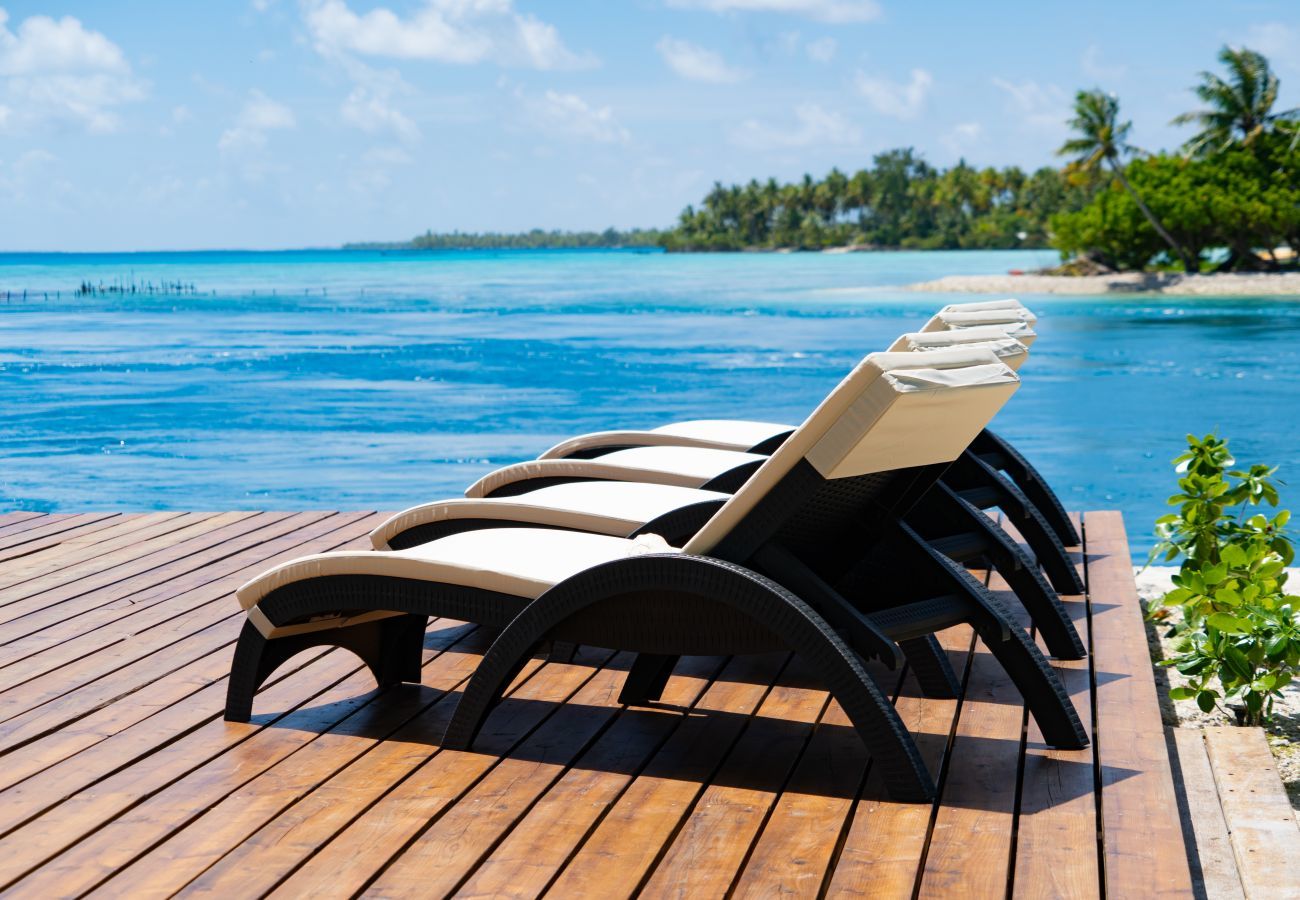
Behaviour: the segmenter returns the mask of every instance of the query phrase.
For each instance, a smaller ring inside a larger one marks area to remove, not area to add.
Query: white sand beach
[[[1092,276],[1012,275],[991,275],[947,276],[936,280],[912,284],[906,289],[916,291],[1012,294],[1059,294],[1082,295],[1151,293],[1168,295],[1243,296],[1300,296],[1300,272],[1280,273],[1225,273],[1190,275],[1178,273],[1122,273]]]

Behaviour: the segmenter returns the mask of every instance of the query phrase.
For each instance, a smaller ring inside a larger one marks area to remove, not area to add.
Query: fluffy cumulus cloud
[[[928,71],[918,68],[911,71],[909,81],[902,83],[858,73],[856,80],[856,88],[876,112],[899,119],[911,119],[916,117],[922,109],[933,84],[933,78]]]
[[[747,75],[744,71],[729,66],[719,54],[681,39],[665,36],[656,45],[656,49],[669,68],[679,76],[688,80],[718,84],[737,83]]]
[[[593,63],[590,58],[577,55],[565,46],[554,26],[514,9],[513,0],[427,0],[405,19],[384,6],[361,13],[354,12],[344,0],[302,0],[303,18],[316,49],[326,56],[348,55],[429,61],[464,65],[485,62],[544,70],[581,67]]]
[[[548,90],[539,98],[530,98],[517,91],[517,97],[525,104],[527,117],[536,126],[550,133],[605,144],[627,144],[631,138],[630,132],[618,122],[611,108],[607,106],[595,107],[576,94]]]
[[[0,7],[0,80],[3,84],[3,98],[0,102],[0,129],[13,131],[27,129],[49,122],[73,123],[91,132],[110,132],[120,124],[115,108],[144,97],[144,86],[135,76],[122,50],[103,34],[86,28],[78,19],[68,16],[58,19],[42,15],[29,16],[10,31],[8,13]]]
[[[878,19],[882,12],[879,4],[873,0],[668,0],[668,5],[673,7],[705,10],[717,13],[736,13],[753,12],[774,13],[799,16],[823,22],[840,23],[868,22]]]
[[[747,120],[731,134],[732,143],[745,149],[761,151],[798,149],[813,146],[852,146],[860,141],[861,131],[840,114],[813,104],[805,104],[794,109],[794,124],[773,125],[755,120]]]
[[[419,128],[411,118],[399,108],[398,99],[415,92],[395,71],[378,71],[359,63],[349,61],[347,68],[354,82],[354,86],[339,108],[342,122],[369,134],[389,134],[406,143],[414,142],[420,138]]]
[[[225,153],[237,153],[261,148],[266,144],[268,132],[295,128],[296,119],[291,109],[267,96],[259,90],[253,89],[249,94],[234,124],[220,136],[219,149]]]

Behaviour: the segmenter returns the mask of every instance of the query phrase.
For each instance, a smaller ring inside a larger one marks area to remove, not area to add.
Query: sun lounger
[[[738,420],[695,420],[644,431],[597,432],[569,439],[544,452],[538,460],[508,466],[487,475],[466,492],[468,497],[509,496],[580,479],[643,481],[728,492],[733,492],[794,429],[790,425]],[[999,508],[1021,533],[1056,592],[1080,594],[1085,590],[1066,546],[1080,541],[1063,506],[1038,473],[1010,444],[986,429],[945,475],[945,482],[960,498],[982,509]],[[890,349],[926,353],[952,346],[973,345],[993,350],[1005,364],[1017,369],[1027,356],[1025,347],[993,325],[954,331],[903,334]],[[1025,574],[1007,572],[1009,580],[1025,581]],[[679,447],[679,451],[657,451],[662,447]],[[1071,641],[1083,652],[1077,636]],[[1055,649],[1065,654],[1064,644]],[[1008,564],[1019,568],[1019,560]]]
[[[962,493],[985,509],[1005,503],[1004,511],[1015,520],[1048,571],[1054,586],[1064,593],[1082,593],[1083,585],[1064,548],[1080,544],[1079,534],[1060,499],[1029,461],[1001,436],[986,430],[972,444],[970,457],[952,475],[963,482]],[[598,432],[569,439],[547,450],[540,458],[589,458],[623,448],[656,445],[698,446],[769,454],[794,428],[785,424],[736,420],[692,420],[645,430]],[[1005,363],[1017,369],[1026,357],[1026,347],[1033,341],[1036,316],[1013,299],[949,305],[940,310],[920,332],[902,335],[889,349],[895,351],[937,349],[957,343],[991,342]],[[1023,347],[1003,344],[1009,335]],[[1052,534],[1038,538],[1037,532],[1048,528]],[[964,324],[950,326],[955,319]]]
[[[461,531],[403,551],[322,553],[280,565],[240,588],[237,595],[248,616],[237,646],[227,700],[227,719],[248,719],[256,689],[278,665],[309,646],[349,647],[368,664],[381,684],[418,679],[425,617],[444,616],[503,628],[466,690],[448,728],[445,746],[466,748],[507,684],[539,642],[554,640],[629,650],[639,654],[623,690],[625,703],[656,698],[677,655],[747,653],[789,648],[800,654],[843,708],[866,744],[895,798],[924,801],[933,797],[933,782],[902,723],[861,665],[861,656],[899,662],[898,644],[965,621],[972,625],[1018,686],[1048,743],[1063,747],[1085,747],[1087,737],[1057,677],[1026,633],[1012,625],[999,600],[898,518],[960,453],[1015,390],[1019,379],[989,351],[949,350],[928,355],[876,353],[864,360],[678,551],[654,535],[625,538],[568,530],[561,521],[548,528],[500,527]],[[874,509],[874,535],[848,528]],[[899,575],[877,591],[882,559]],[[864,558],[864,537],[879,553]]]

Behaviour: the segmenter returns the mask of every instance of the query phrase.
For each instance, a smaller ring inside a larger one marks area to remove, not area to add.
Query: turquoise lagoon
[[[676,255],[627,251],[450,252],[297,251],[112,254],[0,254],[0,508],[50,511],[273,508],[392,509],[451,495],[491,468],[529,457],[577,431],[654,425],[682,418],[736,416],[795,423],[865,353],[920,325],[937,306],[977,296],[910,293],[901,286],[947,274],[996,273],[1053,262],[1048,252]],[[1230,435],[1239,461],[1279,463],[1282,478],[1300,479],[1300,300],[1023,296],[1040,315],[1039,335],[1021,390],[995,422],[1042,469],[1072,508],[1121,508],[1140,552],[1173,484],[1168,463],[1188,430]],[[79,284],[192,282],[195,295],[74,295]]]

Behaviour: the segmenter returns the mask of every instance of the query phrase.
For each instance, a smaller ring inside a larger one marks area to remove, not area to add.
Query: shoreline
[[[1092,276],[1018,275],[953,275],[905,286],[907,290],[920,292],[1014,294],[1114,295],[1148,294],[1175,296],[1255,296],[1300,297],[1300,272],[1270,273],[1222,273],[1190,275],[1164,272],[1160,273],[1122,273]]]

